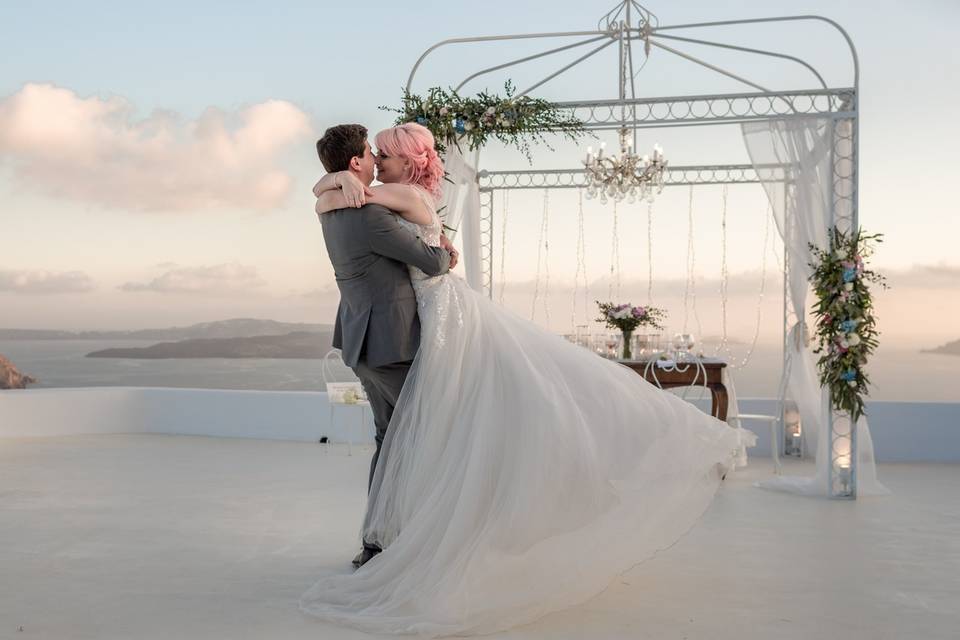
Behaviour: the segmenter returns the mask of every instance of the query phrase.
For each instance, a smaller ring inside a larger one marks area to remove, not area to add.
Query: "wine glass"
[[[650,348],[650,335],[645,333],[639,333],[634,336],[634,344],[633,349],[635,354],[636,354],[642,359],[648,355]]]
[[[665,349],[663,342],[663,333],[655,333],[650,335],[649,343],[650,342],[649,351],[652,359],[657,359],[659,356]]]
[[[676,361],[685,361],[689,355],[689,351],[692,347],[694,343],[693,334],[682,332],[684,333],[676,333],[673,338],[672,344],[675,354]]]
[[[576,344],[585,347],[590,348],[591,344],[591,338],[588,329],[588,325],[581,324],[575,326],[576,334]]]
[[[675,333],[669,345],[673,348],[672,349],[674,358],[678,361],[682,359],[682,355],[684,340],[681,338],[682,334],[680,333]]]
[[[620,337],[618,333],[607,333],[604,338],[604,344],[606,348],[606,357],[612,359],[616,359],[616,349],[618,345]]]
[[[601,334],[591,333],[590,338],[590,346],[596,354],[602,357],[606,357],[605,337]]]

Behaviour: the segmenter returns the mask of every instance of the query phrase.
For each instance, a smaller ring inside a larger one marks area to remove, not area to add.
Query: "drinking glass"
[[[606,357],[610,359],[616,359],[616,351],[620,338],[620,334],[616,333],[609,333],[605,335],[604,342],[606,349]]]

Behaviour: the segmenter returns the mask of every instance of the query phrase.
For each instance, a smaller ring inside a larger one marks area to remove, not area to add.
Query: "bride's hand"
[[[459,252],[454,247],[452,243],[445,235],[440,235],[440,246],[450,254],[451,258],[448,268],[451,270],[455,268],[458,262]]]
[[[348,171],[342,171],[337,174],[337,183],[340,187],[345,200],[348,207],[359,208],[365,204],[367,197],[371,196],[372,192],[368,186],[363,184],[356,176]]]

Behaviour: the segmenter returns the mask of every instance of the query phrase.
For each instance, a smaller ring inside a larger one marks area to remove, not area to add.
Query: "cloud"
[[[47,84],[27,84],[18,92],[0,101],[0,160],[8,160],[21,184],[45,194],[112,208],[145,211],[185,211],[230,208],[268,210],[282,205],[292,190],[292,178],[275,165],[282,150],[311,136],[312,131],[307,114],[288,102],[274,99],[232,112],[209,107],[195,120],[186,120],[175,112],[158,110],[138,120],[135,106],[121,97],[80,97],[70,90]]]
[[[53,272],[41,270],[0,270],[0,291],[31,294],[53,294],[85,292],[95,289],[95,284],[89,276],[81,271]]]
[[[149,291],[160,293],[217,294],[250,293],[251,290],[264,286],[265,282],[259,276],[255,267],[233,263],[226,263],[210,266],[188,267],[179,267],[171,269],[147,282],[127,282],[119,287],[122,291],[135,292]]]

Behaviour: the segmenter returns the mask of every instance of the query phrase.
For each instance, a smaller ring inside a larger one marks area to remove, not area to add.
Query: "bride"
[[[373,633],[413,633],[431,636],[492,633],[532,621],[550,612],[581,603],[605,589],[616,576],[674,542],[695,523],[707,507],[742,443],[741,433],[649,383],[633,371],[572,344],[490,301],[453,274],[431,277],[410,266],[421,325],[421,344],[397,403],[374,476],[362,533],[364,542],[384,549],[355,572],[322,578],[300,597],[301,611]],[[346,171],[339,191],[333,179],[320,182],[319,213],[373,201],[398,212],[404,226],[430,244],[438,246],[443,227],[435,211],[444,174],[429,131],[418,124],[404,124],[376,135],[378,178],[384,186],[368,188]]]

